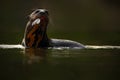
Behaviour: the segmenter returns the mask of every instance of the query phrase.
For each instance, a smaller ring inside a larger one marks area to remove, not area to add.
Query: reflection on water
[[[80,49],[76,48],[72,49],[68,48],[56,48],[42,49],[38,48],[38,49],[31,48],[27,49],[20,45],[0,45],[0,80],[6,80],[10,79],[15,80],[118,80],[120,79],[119,75],[120,71],[120,56],[119,51],[120,53],[120,47],[118,46],[90,46],[92,45],[86,46],[86,49]]]
[[[29,64],[36,63],[37,62],[44,61],[46,57],[47,51],[46,49],[38,48],[40,49],[28,48],[30,49],[25,49],[24,52],[23,52],[26,58],[26,59],[25,63],[26,62]]]

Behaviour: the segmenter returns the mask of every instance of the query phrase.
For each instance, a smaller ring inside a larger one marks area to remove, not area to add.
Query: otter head
[[[26,28],[24,38],[24,45],[27,47],[38,47],[47,46],[48,44],[48,40],[46,32],[49,19],[48,18],[48,11],[44,9],[38,9],[34,11],[29,15],[29,20],[26,26]]]

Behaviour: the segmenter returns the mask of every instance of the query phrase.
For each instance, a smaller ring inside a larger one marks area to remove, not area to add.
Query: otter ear
[[[37,23],[37,25],[41,23],[39,22],[42,21],[38,18],[36,19],[32,22],[32,26],[36,25]]]
[[[30,19],[30,15],[29,15],[25,17],[27,18],[25,19]]]

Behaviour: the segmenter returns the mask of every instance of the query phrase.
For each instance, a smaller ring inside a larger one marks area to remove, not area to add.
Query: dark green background
[[[119,0],[1,0],[0,3],[0,44],[14,44],[21,43],[23,37],[25,26],[28,20],[27,21],[27,17],[34,9],[39,8],[45,8],[49,10],[50,18],[50,22],[48,30],[48,33],[49,37],[58,38],[63,38],[77,41],[82,43],[86,45],[88,44],[97,45],[120,45],[120,7],[119,3],[120,4]]]

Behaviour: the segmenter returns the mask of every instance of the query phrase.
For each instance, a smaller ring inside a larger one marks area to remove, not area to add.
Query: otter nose
[[[45,10],[43,9],[38,9],[34,11],[34,14],[44,14],[45,12]]]
[[[46,13],[44,12],[40,12],[41,15],[44,15]]]
[[[48,11],[45,9],[38,9],[34,11],[34,14],[41,14],[42,15],[47,14],[48,16]]]
[[[48,16],[48,11],[46,10],[42,11],[40,11],[41,16],[42,15],[47,14]]]

